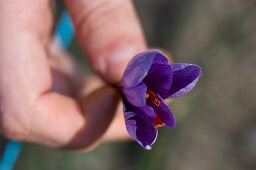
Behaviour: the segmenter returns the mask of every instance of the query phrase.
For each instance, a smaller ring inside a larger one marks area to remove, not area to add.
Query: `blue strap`
[[[13,141],[9,141],[7,144],[7,145],[3,153],[3,155],[0,161],[0,170],[12,170],[19,155],[21,151],[22,147],[22,143],[20,142]]]
[[[65,49],[67,49],[71,42],[72,38],[74,34],[74,31],[72,22],[67,12],[65,10],[64,12],[58,23],[55,34],[54,33],[54,38],[57,38],[60,43],[60,46]]]

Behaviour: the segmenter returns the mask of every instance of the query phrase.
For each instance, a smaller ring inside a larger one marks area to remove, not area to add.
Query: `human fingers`
[[[85,98],[89,95],[94,91],[104,86],[104,82],[98,77],[93,75],[87,75],[81,74],[81,71],[74,65],[74,61],[72,61],[72,57],[62,50],[54,48],[51,53],[50,62],[55,71],[54,70],[53,81],[55,82],[53,86],[53,90],[69,95],[74,95],[78,98]],[[121,103],[120,102],[115,115],[113,115],[113,120],[107,130],[102,139],[102,141],[115,141],[124,140],[130,138],[126,130]],[[75,90],[70,88],[70,86],[76,89]]]
[[[81,1],[65,0],[66,4],[74,23],[77,35],[81,46],[88,58],[93,68],[102,78],[111,83],[115,83],[120,81],[125,68],[130,59],[137,53],[145,49],[146,45],[143,33],[135,11],[131,1],[129,0],[97,0],[93,1],[89,0],[79,0]]]
[[[58,93],[52,91],[53,81],[51,75],[50,66],[47,60],[46,46],[49,32],[48,22],[50,22],[50,14],[49,1],[45,0],[39,1],[25,0],[23,1],[13,0],[7,3],[0,1],[0,18],[1,22],[0,27],[0,74],[1,72],[0,81],[0,131],[7,137],[13,139],[44,144],[49,146],[60,147],[64,146],[74,148],[83,147],[87,147],[100,138],[109,124],[109,122],[112,118],[118,99],[116,92],[110,86],[105,86],[91,94],[81,102],[77,102],[74,98]],[[91,129],[89,123],[97,128]],[[100,121],[95,118],[96,114]],[[29,4],[30,9],[27,8]],[[82,136],[77,134],[83,134]]]
[[[26,130],[29,126],[29,115],[31,111],[27,110],[28,105],[38,97],[38,95],[43,93],[51,87],[51,81],[50,72],[46,58],[45,46],[46,46],[48,40],[47,36],[50,31],[51,20],[49,2],[45,0],[35,2],[31,0],[20,1],[16,0],[12,0],[7,3],[4,1],[0,1],[0,18],[1,22],[0,27],[0,75],[1,121],[1,130],[4,134],[8,130],[8,136],[17,139],[21,139]],[[30,9],[28,10],[27,8],[29,3]]]

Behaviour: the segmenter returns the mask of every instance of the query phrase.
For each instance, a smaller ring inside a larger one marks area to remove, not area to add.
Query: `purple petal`
[[[123,108],[124,112],[133,112],[137,114],[144,120],[152,124],[153,124],[154,120],[154,119],[156,116],[156,115],[152,107],[148,106],[141,107],[137,107],[132,105],[125,99],[123,99],[123,105],[124,103]]]
[[[148,123],[153,124],[154,120],[155,117],[157,116],[152,107],[148,106],[144,107],[138,108],[138,113],[142,119],[148,122]]]
[[[137,114],[133,112],[126,112],[124,113],[126,128],[131,137],[135,140],[144,148],[148,150],[150,150],[152,145],[153,145],[157,137],[158,132],[156,128],[151,124],[144,120]]]
[[[192,90],[193,88],[196,84],[198,80],[201,75],[201,69],[198,65],[182,63],[174,63],[176,64],[171,64],[171,65],[173,72],[173,76],[172,85],[170,91],[169,91],[167,96],[164,96],[164,98],[169,97],[167,98],[172,98],[184,95],[185,94]]]
[[[153,64],[150,70],[150,71],[143,81],[144,81],[148,88],[161,96],[166,96],[166,95],[169,91],[171,87],[172,81],[172,69],[170,65],[164,64]]]
[[[174,115],[169,108],[168,105],[166,105],[164,101],[161,97],[160,95],[157,95],[160,100],[160,102],[157,106],[155,103],[149,103],[149,104],[153,109],[154,111],[157,115],[164,123],[166,126],[171,127],[175,127],[175,119]]]
[[[122,79],[122,86],[127,87],[133,87],[140,83],[147,75],[150,69],[152,64],[166,64],[168,63],[168,59],[158,50],[149,50],[138,54],[131,60],[127,66]]]
[[[122,92],[124,93],[125,97],[129,103],[135,106],[140,107],[146,106],[146,96],[147,86],[142,82],[140,83],[134,87],[128,88],[122,88]]]

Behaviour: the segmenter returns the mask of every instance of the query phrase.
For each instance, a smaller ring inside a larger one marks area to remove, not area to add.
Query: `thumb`
[[[82,48],[83,50],[88,56],[89,61],[95,71],[105,80],[111,83],[115,83],[120,81],[127,64],[135,54],[146,49],[146,45],[143,33],[133,6],[130,0],[81,0],[77,1],[69,0],[65,0],[66,4],[72,19],[74,23],[76,32]]]

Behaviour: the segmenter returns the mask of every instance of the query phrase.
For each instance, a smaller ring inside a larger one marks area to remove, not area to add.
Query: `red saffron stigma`
[[[147,104],[148,103],[152,104],[156,106],[160,106],[161,101],[157,95],[152,91],[151,90],[147,90],[146,97]],[[164,126],[164,121],[158,116],[156,116],[154,119],[154,125],[156,128]],[[157,113],[155,114],[157,115]]]
[[[157,106],[159,106],[161,102],[161,101],[158,97],[153,91],[149,90],[148,89],[146,95],[146,99],[148,102],[152,102]]]
[[[154,119],[154,125],[156,128],[164,126],[164,123],[162,119],[158,116],[157,115]]]

